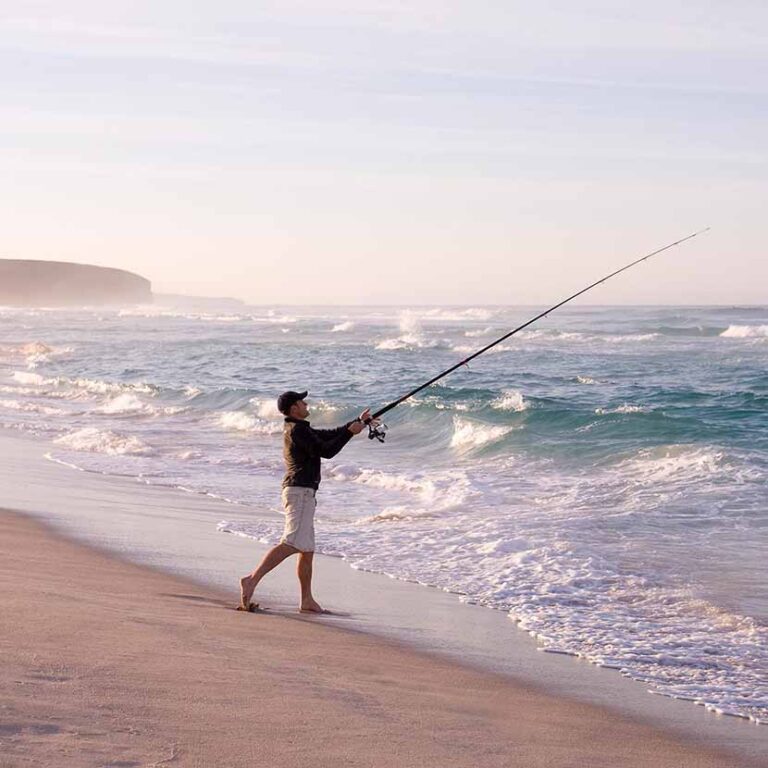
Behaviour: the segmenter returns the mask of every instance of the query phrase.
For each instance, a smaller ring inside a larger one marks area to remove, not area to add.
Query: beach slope
[[[0,764],[5,768],[28,766],[195,766],[235,768],[241,766],[420,766],[585,766],[735,768],[748,762],[706,751],[604,709],[553,697],[512,681],[403,648],[374,637],[321,625],[297,615],[242,614],[230,609],[233,598],[173,576],[127,562],[62,538],[40,523],[11,512],[0,512],[0,652]]]

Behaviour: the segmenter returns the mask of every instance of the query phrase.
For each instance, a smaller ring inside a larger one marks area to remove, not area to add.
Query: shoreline
[[[137,766],[155,764],[246,766],[257,760],[287,766],[305,764],[367,766],[505,766],[513,762],[528,766],[604,765],[716,768],[747,766],[745,759],[705,749],[601,707],[561,699],[501,676],[475,670],[361,633],[351,633],[306,617],[235,612],[227,594],[145,566],[137,565],[65,538],[48,526],[20,513],[0,511],[3,586],[0,596],[4,616],[16,618],[2,629],[4,707],[0,734],[4,755],[2,764],[11,768],[32,764]],[[49,574],[41,589],[36,574]]]
[[[343,629],[366,642],[372,637],[420,653],[485,674],[496,674],[511,682],[575,704],[596,705],[704,748],[728,750],[745,760],[764,759],[768,751],[768,731],[740,719],[710,714],[688,702],[649,695],[640,684],[572,657],[537,652],[537,643],[500,612],[459,602],[456,596],[378,575],[353,570],[344,560],[318,556],[318,593],[339,615],[322,619],[301,619],[295,615],[295,577],[290,567],[274,572],[259,598],[279,614]],[[3,502],[52,525],[57,532],[117,556],[124,562],[148,565],[192,581],[202,589],[213,589],[235,601],[234,577],[256,560],[267,547],[249,539],[216,533],[216,523],[233,510],[230,504],[160,486],[149,486],[124,478],[78,472],[42,459],[48,444],[31,437],[0,432],[0,453],[4,458],[0,475],[9,489]],[[240,506],[242,514],[256,512]]]

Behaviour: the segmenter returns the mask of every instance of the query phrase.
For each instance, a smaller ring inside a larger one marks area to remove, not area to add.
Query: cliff
[[[131,303],[148,303],[152,301],[151,283],[143,277],[123,270],[64,262],[0,259],[0,305],[30,306],[93,305]]]

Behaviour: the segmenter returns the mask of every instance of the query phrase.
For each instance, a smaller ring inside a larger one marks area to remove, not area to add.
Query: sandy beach
[[[768,190],[765,92],[767,3],[567,3],[299,3],[107,2],[35,0],[0,13],[6,207],[0,263],[0,768],[410,768],[768,768],[768,308],[763,209]]]
[[[707,751],[602,708],[554,697],[507,679],[473,670],[365,635],[324,626],[298,616],[269,614],[245,615],[231,610],[231,595],[113,557],[64,538],[38,522],[6,510],[0,516],[2,559],[2,712],[0,716],[1,766],[20,766],[300,766],[514,766],[748,766],[747,760]]]

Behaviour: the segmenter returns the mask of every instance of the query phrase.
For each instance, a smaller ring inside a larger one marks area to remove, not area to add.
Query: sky
[[[601,0],[356,2],[147,0],[7,1],[0,6],[0,258],[56,259],[129,269],[146,276],[159,292],[233,297],[268,304],[550,304],[630,260],[709,225],[711,231],[616,278],[588,295],[588,304],[768,304],[768,4],[763,0]]]

